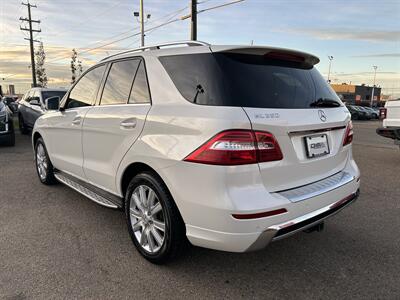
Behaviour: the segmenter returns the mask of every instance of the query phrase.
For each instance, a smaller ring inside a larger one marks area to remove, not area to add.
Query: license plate
[[[305,140],[307,156],[309,158],[313,158],[323,156],[329,154],[330,152],[327,136],[326,134],[321,134],[319,135],[307,136],[304,138]]]

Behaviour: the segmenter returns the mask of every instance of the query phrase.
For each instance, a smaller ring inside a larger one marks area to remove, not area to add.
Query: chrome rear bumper
[[[358,198],[359,194],[359,189],[357,192],[346,197],[330,205],[317,210],[297,218],[290,220],[286,222],[268,227],[259,237],[246,251],[253,251],[261,249],[267,246],[270,242],[282,239],[289,236],[314,226],[337,213],[344,208],[352,203]]]

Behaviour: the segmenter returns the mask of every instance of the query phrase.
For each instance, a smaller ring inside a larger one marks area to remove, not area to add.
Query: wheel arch
[[[139,162],[135,162],[130,164],[125,168],[125,169],[122,174],[120,182],[120,189],[122,193],[122,196],[125,197],[126,191],[129,184],[129,183],[133,177],[140,173],[145,171],[149,171],[157,175],[164,183],[165,185],[165,182],[154,168],[145,163]]]
[[[42,135],[38,132],[37,131],[33,133],[32,137],[33,147],[35,147],[36,143],[39,138],[42,138]]]
[[[143,162],[136,162],[129,164],[125,169],[122,174],[121,179],[119,182],[120,188],[120,190],[122,194],[122,199],[125,204],[125,198],[127,189],[130,182],[133,177],[142,172],[143,172],[147,171],[152,173],[164,184],[167,191],[170,195],[174,204],[178,211],[182,219],[183,219],[181,213],[177,204],[175,200],[167,183],[162,177],[154,168],[147,164]]]

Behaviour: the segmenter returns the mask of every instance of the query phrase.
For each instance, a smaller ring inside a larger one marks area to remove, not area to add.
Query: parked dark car
[[[366,118],[367,120],[374,119],[374,115],[372,114],[375,114],[366,108],[368,107],[360,106],[356,106],[356,109],[358,109],[366,113]]]
[[[364,111],[360,109],[356,106],[352,105],[347,105],[347,107],[349,111],[351,114],[351,119],[354,120],[367,120],[368,118],[367,112]]]
[[[12,113],[8,106],[5,104],[3,100],[0,100],[0,145],[9,146],[14,146],[15,144],[15,135],[12,116]]]
[[[32,129],[36,121],[40,116],[46,112],[46,99],[57,96],[61,99],[65,95],[66,91],[65,89],[34,88],[31,88],[19,102],[18,113],[19,127],[22,134],[28,133],[30,129]]]
[[[18,100],[14,97],[8,96],[4,96],[2,100],[3,100],[3,103],[7,105],[9,107],[13,114],[18,112],[18,102],[15,100]]]
[[[373,108],[369,107],[363,107],[363,109],[364,109],[370,113],[371,119],[378,119],[379,117],[379,109],[378,111]]]

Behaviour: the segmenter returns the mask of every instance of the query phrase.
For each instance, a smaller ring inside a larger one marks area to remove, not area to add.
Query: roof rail
[[[166,43],[155,45],[148,46],[137,48],[130,50],[122,52],[117,53],[106,57],[101,60],[102,61],[103,61],[112,57],[124,54],[132,53],[141,51],[152,50],[156,50],[160,49],[164,47],[174,46],[185,45],[190,47],[193,46],[205,46],[209,47],[211,45],[205,42],[189,40],[187,41],[181,41]]]

